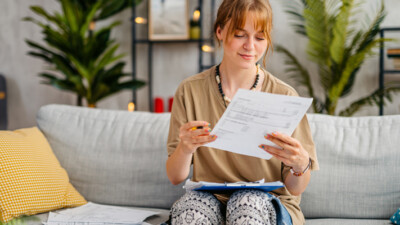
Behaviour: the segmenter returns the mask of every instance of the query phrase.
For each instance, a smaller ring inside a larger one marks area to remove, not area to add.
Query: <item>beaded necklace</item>
[[[223,99],[225,107],[227,107],[226,104],[226,102],[231,102],[231,98],[230,100],[227,96],[226,97],[222,89],[222,87],[220,75],[220,71],[219,69],[221,64],[220,64],[216,66],[216,75],[215,75],[219,90],[220,93]],[[255,81],[250,90],[255,90],[258,83],[259,77],[259,66],[260,65],[256,64],[257,68],[257,72]]]

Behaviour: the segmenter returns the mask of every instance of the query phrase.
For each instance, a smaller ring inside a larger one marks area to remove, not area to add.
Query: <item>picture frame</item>
[[[189,39],[189,25],[188,4],[188,0],[149,0],[148,10],[149,20],[149,30],[148,34],[149,40],[185,40]]]

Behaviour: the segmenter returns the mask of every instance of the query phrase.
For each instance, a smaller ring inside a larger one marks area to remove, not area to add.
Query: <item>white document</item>
[[[158,214],[157,212],[149,211],[145,210],[131,209],[122,207],[102,205],[90,202],[79,207],[68,209],[63,210],[55,212],[50,212],[47,223],[44,224],[51,225],[100,225],[123,224],[148,224],[143,222],[147,217]]]
[[[312,98],[306,98],[294,96],[280,95],[261,92],[256,92],[248,90],[239,89],[224,113],[210,134],[218,136],[215,141],[207,144],[204,146],[211,147],[236,153],[266,159],[271,159],[271,155],[258,147],[260,144],[264,144],[280,148],[272,142],[264,138],[264,135],[269,134],[276,131],[284,134],[291,135],[305,114],[312,102]]]

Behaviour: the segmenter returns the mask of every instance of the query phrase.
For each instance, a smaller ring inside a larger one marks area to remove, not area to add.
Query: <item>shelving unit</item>
[[[201,13],[199,24],[200,28],[200,39],[192,40],[194,39],[184,40],[159,40],[155,41],[147,39],[136,39],[136,25],[135,21],[136,15],[136,8],[132,6],[132,15],[131,19],[132,27],[131,26],[132,34],[132,78],[136,80],[136,44],[146,44],[148,47],[148,93],[149,99],[148,99],[150,111],[153,111],[154,108],[153,103],[153,49],[154,45],[159,44],[169,44],[178,43],[183,44],[194,43],[198,43],[198,57],[199,59],[198,64],[199,68],[198,71],[200,72],[210,67],[215,64],[215,52],[210,53],[211,65],[206,65],[203,58],[205,53],[202,50],[202,46],[206,43],[213,47],[214,47],[214,42],[212,38],[208,39],[204,39],[203,36],[204,10],[203,0],[196,0]],[[206,2],[210,4],[211,18],[211,24],[214,20],[215,0],[207,0]],[[135,89],[132,94],[132,101],[136,106],[137,98]]]
[[[385,59],[384,61],[386,55],[385,50],[384,43],[381,43],[380,47],[379,64],[379,88],[382,90],[384,87],[384,78],[385,74],[396,74],[400,75],[400,70],[386,70],[384,65],[385,61]],[[400,27],[390,27],[388,28],[382,28],[380,31],[380,37],[383,38],[385,37],[385,32],[400,32]],[[383,101],[383,96],[380,97],[379,115],[383,115],[384,114]]]

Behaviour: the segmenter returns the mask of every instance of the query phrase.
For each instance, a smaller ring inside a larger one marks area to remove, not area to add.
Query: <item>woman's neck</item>
[[[230,64],[223,60],[221,63],[220,68],[221,80],[223,88],[225,94],[229,97],[229,95],[234,95],[239,88],[248,89],[253,85],[256,77],[257,72],[257,68],[256,65],[255,65],[250,68],[246,69],[240,68],[235,65]]]

